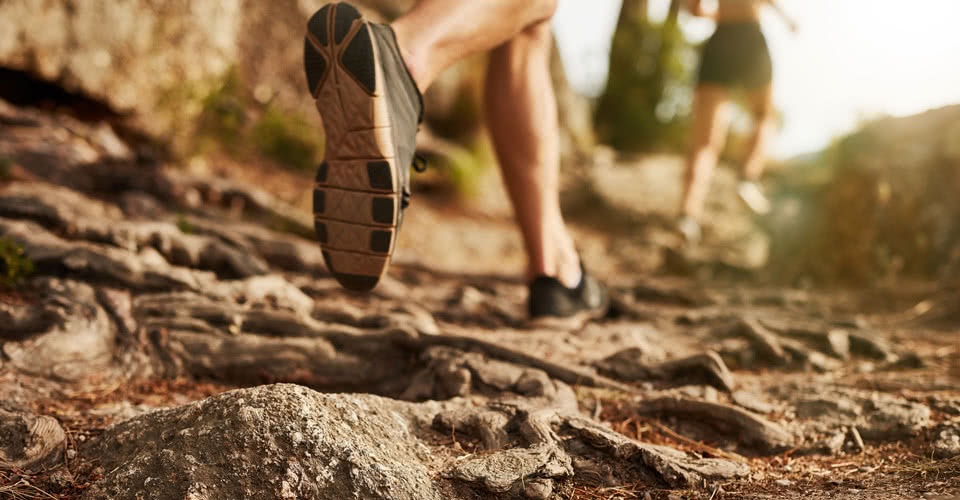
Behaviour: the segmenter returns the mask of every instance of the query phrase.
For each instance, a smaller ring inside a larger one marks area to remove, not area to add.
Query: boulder
[[[85,499],[229,500],[236,499],[291,499],[302,498],[339,500],[345,498],[422,500],[440,498],[428,469],[428,449],[410,432],[406,404],[368,395],[321,394],[295,385],[273,385],[230,392],[185,406],[154,412],[111,426],[83,452],[98,461],[106,475],[86,493]]]
[[[44,80],[56,83],[71,91],[84,94],[106,103],[115,110],[122,113],[152,109],[171,95],[173,90],[208,80],[222,74],[236,61],[242,2],[238,0],[179,0],[164,2],[137,0],[119,3],[106,0],[81,0],[70,2],[43,0],[11,0],[0,4],[0,66],[30,73]],[[161,129],[173,125],[156,123]]]

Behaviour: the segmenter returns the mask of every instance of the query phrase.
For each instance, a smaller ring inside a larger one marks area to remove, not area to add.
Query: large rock
[[[106,0],[81,0],[70,2],[54,0],[11,0],[0,3],[0,65],[32,73],[46,80],[60,83],[70,90],[78,91],[104,101],[120,112],[139,110],[158,104],[172,89],[220,75],[236,60],[241,0],[178,0],[163,2],[144,0],[117,2]]]
[[[319,0],[287,0],[268,2],[245,0],[134,0],[119,2],[108,0],[9,0],[0,3],[0,66],[23,71],[106,103],[117,112],[135,114],[138,125],[161,135],[177,132],[189,134],[189,121],[199,113],[203,98],[222,83],[224,75],[233,69],[243,83],[243,93],[253,95],[258,88],[261,100],[280,100],[289,109],[310,107],[302,73],[302,37],[309,14],[326,2]]]
[[[105,472],[104,479],[87,492],[85,499],[227,500],[244,499],[405,499],[416,500],[440,498],[426,466],[428,449],[410,433],[406,412],[414,405],[395,402],[374,396],[330,395],[291,385],[275,385],[231,392],[182,407],[158,411],[112,426],[83,452],[99,462]]]
[[[224,101],[228,114],[239,113],[241,123],[247,121],[247,110],[267,104],[288,115],[296,114],[315,127],[320,123],[307,89],[302,67],[302,42],[308,17],[328,1],[322,0],[276,0],[269,2],[253,0],[131,0],[120,2],[109,0],[8,0],[0,2],[0,66],[22,71],[107,104],[111,109],[134,117],[134,124],[152,134],[177,139],[175,146],[188,147],[196,119],[214,100],[207,100],[228,82],[237,83]],[[428,121],[438,131],[460,130],[456,138],[473,142],[480,121],[478,102],[484,66],[482,59],[474,59],[436,81],[427,97]],[[592,146],[589,106],[584,98],[573,94],[558,71],[557,80],[565,150],[570,153]],[[381,21],[398,16],[412,6],[412,0],[357,0],[353,1],[370,20]]]

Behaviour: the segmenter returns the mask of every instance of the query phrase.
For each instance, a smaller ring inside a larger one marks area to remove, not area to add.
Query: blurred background
[[[688,15],[677,0],[565,0],[555,18],[555,77],[563,127],[564,208],[579,233],[600,238],[582,251],[610,276],[623,271],[680,273],[793,285],[894,285],[915,280],[956,287],[960,279],[960,65],[955,64],[960,42],[952,25],[960,15],[956,0],[929,0],[907,3],[890,0],[781,0],[782,7],[798,20],[800,30],[794,35],[773,17],[762,20],[774,62],[774,94],[780,130],[764,185],[775,206],[769,216],[754,216],[734,198],[735,168],[744,150],[749,114],[737,113],[708,203],[704,243],[694,252],[685,252],[672,230],[686,151],[699,48],[713,30],[713,22]],[[233,177],[252,182],[308,213],[309,193],[301,188],[323,153],[322,126],[304,87],[300,46],[305,19],[325,2],[318,0],[208,0],[48,1],[6,0],[0,3],[0,98],[15,105],[52,110],[85,121],[106,123],[136,149],[137,158],[168,163],[189,173]],[[427,121],[419,143],[436,168],[416,179],[416,191],[436,210],[409,224],[434,224],[436,214],[510,219],[482,121],[483,55],[448,70],[426,96]],[[391,20],[413,4],[408,0],[365,0],[357,2],[373,20]],[[516,266],[521,266],[516,239],[497,244]],[[474,244],[482,254],[485,233],[480,230]],[[412,239],[402,247],[416,249],[420,243]]]

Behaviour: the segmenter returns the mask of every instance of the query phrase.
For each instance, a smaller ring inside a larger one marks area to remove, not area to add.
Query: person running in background
[[[776,126],[772,98],[772,65],[768,47],[760,26],[760,12],[763,7],[772,7],[795,33],[798,25],[772,0],[719,0],[716,12],[707,12],[703,6],[703,0],[690,0],[689,8],[694,15],[714,18],[718,26],[703,48],[695,93],[691,147],[688,160],[678,228],[690,244],[699,241],[701,234],[699,223],[712,176],[725,142],[730,118],[728,104],[732,90],[742,90],[747,104],[754,120],[754,128],[742,166],[738,194],[755,213],[767,214],[772,206],[757,184],[764,170],[767,148],[775,133]]]
[[[486,78],[485,110],[490,132],[528,257],[529,311],[531,318],[603,313],[607,304],[605,287],[586,273],[561,214],[559,199],[559,170],[560,158],[558,113],[549,68],[552,39],[549,23],[558,0],[419,0],[411,10],[389,25],[366,22],[355,8],[345,2],[324,5],[307,23],[304,58],[307,82],[324,124],[327,148],[314,185],[314,211],[316,231],[328,269],[344,288],[362,291],[373,289],[387,270],[410,193],[409,185],[410,167],[415,159],[416,133],[423,114],[422,94],[442,71],[472,54],[491,51]]]

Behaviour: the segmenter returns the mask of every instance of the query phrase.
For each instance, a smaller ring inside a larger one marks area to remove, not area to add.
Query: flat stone
[[[935,439],[932,446],[934,458],[943,460],[955,457],[960,456],[960,425],[955,425],[951,426],[943,426],[935,431]]]
[[[796,406],[796,411],[799,418],[805,418],[827,419],[843,421],[860,415],[861,411],[860,407],[857,403],[850,399],[842,397],[835,397],[828,399],[811,399],[798,402]]]
[[[916,435],[923,428],[927,426],[930,422],[932,412],[928,406],[892,396],[879,396],[867,401],[864,406],[864,412],[868,417],[867,424],[858,428],[862,437],[868,440],[883,440],[900,439]]]

